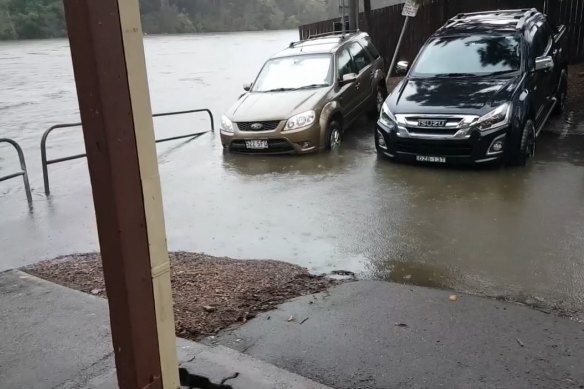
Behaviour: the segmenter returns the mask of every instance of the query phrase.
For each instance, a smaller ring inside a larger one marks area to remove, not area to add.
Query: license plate
[[[268,147],[268,141],[266,140],[247,140],[245,141],[246,145],[246,149],[267,149]]]
[[[420,162],[440,163],[446,163],[446,158],[444,157],[426,156],[422,156],[418,155],[417,157],[416,155],[416,160]]]

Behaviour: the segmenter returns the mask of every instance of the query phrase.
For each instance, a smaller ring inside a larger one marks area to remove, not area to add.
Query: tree
[[[153,34],[162,33],[179,33],[201,31],[229,31],[295,28],[300,24],[327,19],[338,16],[338,0],[139,0],[144,32]],[[0,39],[24,39],[62,37],[66,35],[66,30],[62,0],[0,0]]]
[[[17,37],[16,31],[14,27],[7,0],[0,0],[0,40],[16,39]]]

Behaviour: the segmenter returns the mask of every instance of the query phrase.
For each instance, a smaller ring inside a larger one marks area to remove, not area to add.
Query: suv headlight
[[[234,129],[233,122],[228,118],[224,115],[222,115],[221,120],[221,125],[220,129],[221,131],[229,133],[233,133],[234,131]]]
[[[383,104],[381,110],[379,121],[381,123],[386,127],[390,129],[394,129],[397,125],[397,121],[395,117],[391,112],[386,104]]]
[[[478,119],[475,125],[479,130],[487,130],[493,128],[502,126],[508,124],[510,119],[511,111],[511,106],[508,102],[499,106],[490,112]]]
[[[316,114],[314,110],[310,110],[296,115],[288,119],[285,130],[293,130],[298,129],[309,126],[313,124],[316,118]]]

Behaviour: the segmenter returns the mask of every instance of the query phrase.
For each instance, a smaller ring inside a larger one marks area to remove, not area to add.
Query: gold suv
[[[253,84],[244,86],[246,93],[222,116],[220,134],[224,148],[234,152],[279,154],[284,153],[307,153],[322,150],[332,150],[340,147],[344,130],[363,113],[379,114],[386,96],[383,60],[365,32],[335,33],[314,37],[290,44],[288,48],[275,55],[266,62]]]

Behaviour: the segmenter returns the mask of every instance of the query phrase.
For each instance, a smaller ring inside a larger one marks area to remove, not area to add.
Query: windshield
[[[519,70],[521,62],[521,48],[519,35],[500,35],[490,36],[476,35],[474,36],[449,36],[437,38],[430,41],[416,62],[412,72],[413,77],[449,76],[466,75],[480,75],[511,72]]]
[[[317,55],[302,55],[271,59],[265,64],[258,77],[254,85],[252,90],[258,92],[279,91],[330,86],[332,82],[332,56],[329,54],[319,54]]]

